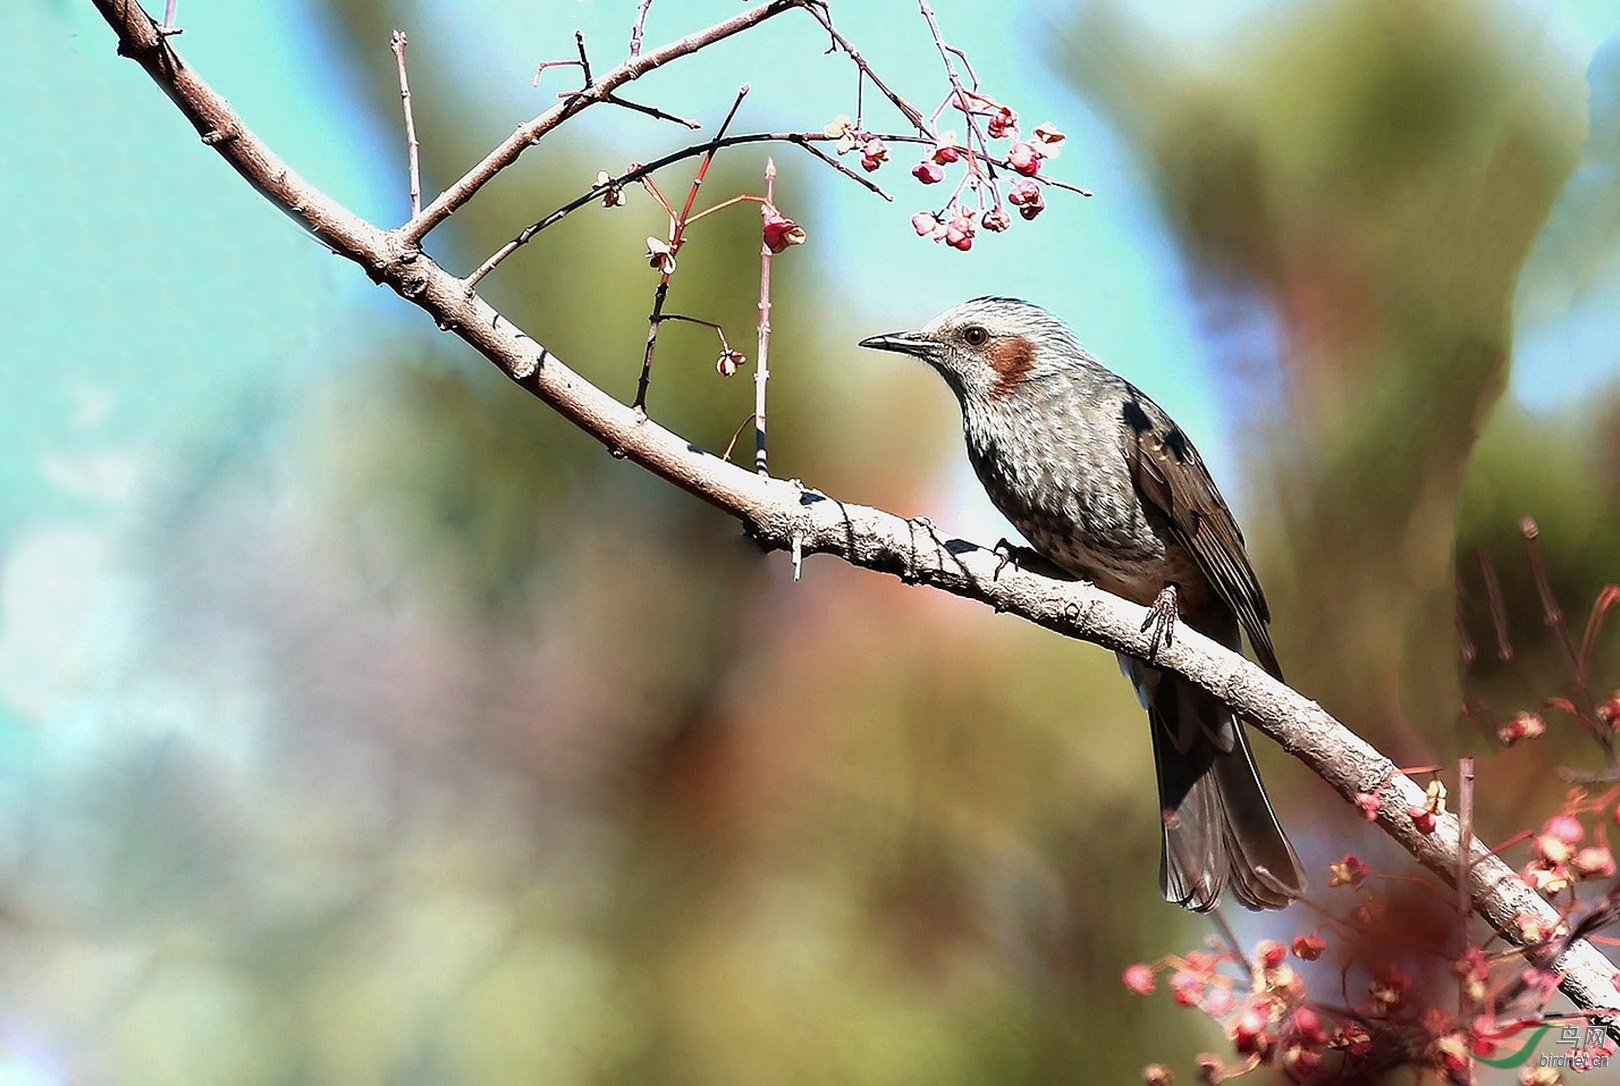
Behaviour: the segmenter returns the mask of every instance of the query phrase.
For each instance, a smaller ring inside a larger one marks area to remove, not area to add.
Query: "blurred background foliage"
[[[27,1083],[1021,1083],[1130,1081],[1150,1058],[1180,1066],[1223,1041],[1203,1019],[1123,992],[1123,965],[1195,944],[1208,929],[1158,900],[1153,775],[1140,711],[1107,655],[893,580],[812,559],[800,583],[701,503],[613,459],[448,339],[380,303],[311,338],[304,362],[257,358],[242,341],[308,314],[254,315],[255,275],[288,274],[221,233],[229,282],[186,284],[180,309],[112,387],[139,404],[171,340],[196,341],[235,375],[194,425],[170,429],[142,485],[122,481],[94,380],[61,395],[15,360],[3,371],[17,424],[47,438],[8,446],[0,689],[8,719],[0,801],[6,971],[0,975],[0,1074]],[[1577,626],[1602,583],[1620,577],[1619,338],[1598,318],[1620,291],[1620,38],[1609,38],[1586,70],[1526,8],[1476,0],[1269,3],[1207,40],[1175,36],[1126,3],[1057,7],[1024,32],[1124,149],[1171,239],[1203,354],[1244,477],[1229,479],[1277,612],[1279,646],[1294,683],[1405,764],[1491,747],[1457,711],[1466,696],[1484,727],[1569,686],[1569,669],[1543,623],[1518,520],[1535,516],[1551,585]],[[815,262],[803,249],[776,261],[772,464],[837,495],[917,514],[956,506],[961,456],[949,402],[929,376],[854,357],[853,340],[915,317],[851,294],[840,251]],[[483,284],[492,303],[589,378],[629,398],[653,281],[636,255],[663,215],[636,193],[627,209],[572,216]],[[412,41],[412,86],[431,192],[511,129],[475,73],[479,18],[467,11],[459,51]],[[622,154],[565,130],[433,236],[435,255],[465,269]],[[333,0],[307,9],[308,31],[350,92],[354,142],[394,144],[397,95],[387,33],[420,17],[407,5]],[[752,376],[720,380],[708,330],[673,324],[661,336],[650,413],[705,448],[721,449],[752,408]],[[670,307],[722,323],[751,349],[757,222],[746,207],[703,221],[681,258]],[[1562,792],[1552,768],[1588,754],[1564,726],[1481,767],[1480,832],[1505,837]],[[1314,779],[1262,749],[1274,794],[1314,875],[1348,849],[1406,869]],[[1515,349],[1564,337],[1588,387],[1552,407],[1505,395]],[[818,194],[800,213],[813,232],[834,179],[783,153],[781,191]],[[178,242],[120,256],[158,288],[195,254]],[[706,194],[757,188],[760,155],[720,158]],[[1491,555],[1513,658],[1498,658],[1480,554]],[[1234,918],[1244,936],[1289,936],[1316,923],[1289,915]],[[117,309],[88,269],[74,280],[92,323]],[[1620,682],[1614,635],[1594,671],[1600,692]],[[83,506],[110,507],[93,534],[70,527]],[[119,93],[158,96],[125,64]],[[802,25],[779,39],[810,52],[822,43]],[[655,35],[690,28],[672,3]],[[1479,654],[1460,667],[1459,631]]]

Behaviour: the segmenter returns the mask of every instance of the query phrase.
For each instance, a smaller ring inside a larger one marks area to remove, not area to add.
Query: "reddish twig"
[[[406,247],[418,247],[424,237],[464,204],[504,168],[512,164],[528,148],[575,114],[612,95],[617,89],[649,71],[749,29],[790,10],[806,7],[809,0],[768,0],[737,15],[647,53],[629,59],[581,91],[525,123],[437,197],[398,232],[399,242]]]
[[[654,300],[636,393],[632,408],[644,415],[658,333],[662,318],[662,307],[667,296],[669,281],[674,269],[674,258],[683,244],[692,208],[721,140],[750,89],[746,83],[739,91],[700,161],[681,211],[674,216],[669,234],[668,248],[671,259],[662,269]],[[647,176],[644,180],[668,210],[668,203]]]
[[[404,32],[395,29],[391,39],[391,47],[397,63],[398,76],[408,148],[409,192],[412,218],[419,216],[421,209],[421,190],[419,156],[419,144],[414,123],[412,104],[408,83],[406,57],[407,38]]]
[[[1504,662],[1510,661],[1514,655],[1509,636],[1506,611],[1499,580],[1489,548],[1480,547],[1478,554],[1480,567],[1497,646],[1498,659]]]

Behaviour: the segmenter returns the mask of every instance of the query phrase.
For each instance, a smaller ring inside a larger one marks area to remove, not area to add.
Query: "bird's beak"
[[[904,331],[869,337],[859,342],[860,347],[908,354],[926,360],[931,359],[937,355],[939,346],[938,341],[917,331]]]

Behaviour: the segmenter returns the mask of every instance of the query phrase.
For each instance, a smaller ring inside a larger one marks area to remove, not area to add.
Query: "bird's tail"
[[[1215,908],[1228,885],[1237,901],[1251,909],[1280,909],[1305,891],[1306,881],[1296,855],[1267,798],[1240,721],[1211,696],[1191,684],[1134,662],[1127,670],[1148,710],[1164,825],[1160,882],[1167,900],[1198,912]]]

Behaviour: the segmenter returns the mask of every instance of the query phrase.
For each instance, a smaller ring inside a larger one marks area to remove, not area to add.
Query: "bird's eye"
[[[989,335],[986,329],[980,326],[973,325],[965,328],[961,334],[965,343],[975,347],[982,346],[989,340]]]

